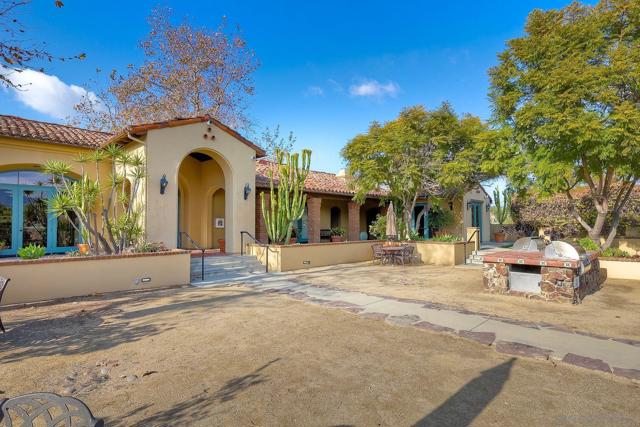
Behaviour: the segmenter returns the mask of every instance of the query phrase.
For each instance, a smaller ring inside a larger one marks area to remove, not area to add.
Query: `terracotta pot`
[[[494,241],[500,243],[505,241],[505,237],[506,237],[504,232],[498,232],[494,233]]]
[[[289,244],[291,245],[296,244],[297,240],[297,237],[290,237]]]
[[[225,239],[220,239],[218,240],[219,248],[220,252],[225,253],[226,251],[225,243]]]
[[[342,242],[343,240],[343,236],[333,235],[330,237],[331,242]]]
[[[85,243],[81,243],[77,245],[78,249],[78,251],[81,255],[85,255],[89,254],[90,250],[89,244]]]

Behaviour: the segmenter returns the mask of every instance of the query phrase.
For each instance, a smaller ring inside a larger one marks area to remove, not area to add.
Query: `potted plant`
[[[499,225],[498,229],[494,233],[494,241],[500,243],[505,241],[506,236],[503,224],[508,218],[511,209],[512,193],[507,189],[503,190],[502,195],[502,201],[501,198],[499,188],[495,188],[493,194],[494,194],[495,210],[495,217]]]
[[[36,259],[40,258],[45,255],[45,248],[39,245],[36,245],[32,243],[27,246],[22,248],[17,251],[18,256],[23,259]]]
[[[330,233],[331,231],[330,238],[331,242],[340,242],[344,241],[344,237],[345,231],[343,228],[337,227],[332,227]]]
[[[81,228],[82,239],[82,243],[77,243],[78,253],[81,255],[88,255],[90,251],[90,247],[88,243],[87,242],[89,241],[89,237],[88,233],[85,228]]]
[[[292,228],[291,232],[291,236],[288,243],[292,245],[297,243],[297,230],[294,228]]]
[[[9,247],[5,241],[4,240],[0,240],[0,250],[6,249],[10,248]]]

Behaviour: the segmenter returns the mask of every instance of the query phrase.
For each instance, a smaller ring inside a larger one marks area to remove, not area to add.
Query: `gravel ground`
[[[521,297],[485,293],[483,289],[481,269],[471,269],[467,267],[442,267],[421,265],[402,267],[372,265],[362,263],[302,270],[290,275],[296,280],[306,283],[359,291],[368,293],[435,302],[475,312],[534,322],[546,322],[572,329],[610,337],[640,340],[640,281],[608,279],[599,291],[586,297],[580,305],[531,300]]]
[[[0,337],[0,398],[38,390],[71,394],[85,401],[97,416],[105,418],[108,426],[213,426],[491,426],[502,425],[553,426],[637,426],[640,419],[640,384],[608,375],[544,361],[511,358],[471,341],[414,328],[398,326],[334,309],[316,306],[278,295],[257,293],[240,287],[209,289],[179,289],[75,300],[59,304],[4,310],[0,313],[9,332]]]

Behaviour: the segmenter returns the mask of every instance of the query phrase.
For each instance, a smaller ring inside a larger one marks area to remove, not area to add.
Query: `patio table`
[[[389,261],[391,261],[395,266],[398,262],[399,258],[403,256],[404,247],[400,246],[384,246],[383,245],[382,250]]]

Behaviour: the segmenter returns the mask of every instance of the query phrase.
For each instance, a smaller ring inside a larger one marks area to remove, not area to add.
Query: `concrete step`
[[[221,255],[222,256],[208,257],[204,257],[204,279],[202,276],[202,259],[198,257],[193,257],[191,261],[191,283],[196,286],[200,286],[249,281],[265,274],[265,267],[259,262],[255,256]]]
[[[270,275],[267,273],[264,272],[260,273],[252,273],[248,274],[236,273],[230,273],[213,277],[206,275],[204,281],[198,276],[191,278],[191,284],[194,286],[207,286],[246,283],[250,283],[261,279]]]

